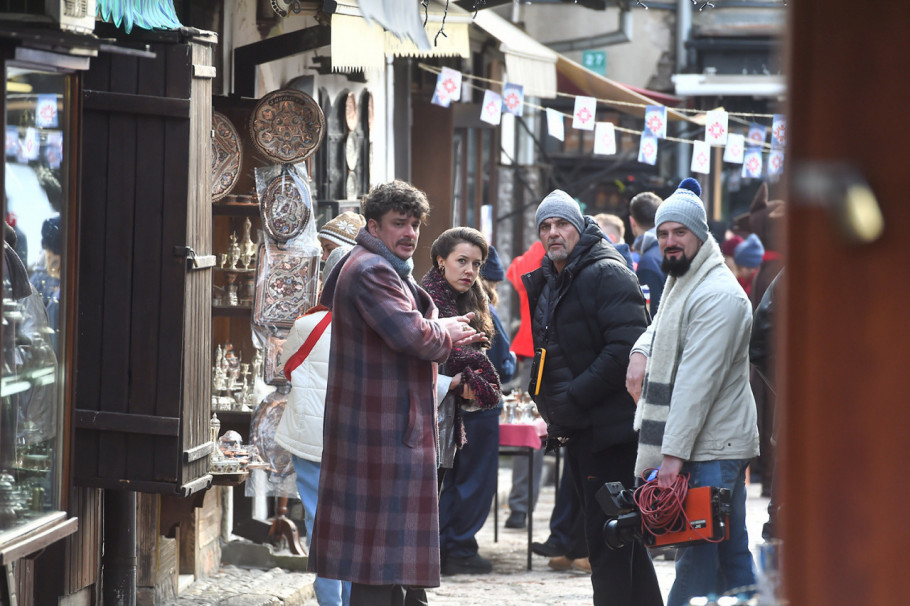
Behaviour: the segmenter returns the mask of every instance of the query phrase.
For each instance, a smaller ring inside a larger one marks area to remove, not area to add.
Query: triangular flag
[[[745,152],[742,173],[742,177],[757,178],[761,178],[762,170],[762,157],[761,148],[750,148]]]
[[[502,97],[498,94],[490,90],[485,90],[480,119],[485,122],[495,125],[499,125],[501,120],[502,102]]]
[[[576,129],[585,130],[594,130],[596,111],[596,99],[592,97],[579,96],[575,98],[572,127]]]
[[[657,137],[662,138],[666,138],[666,129],[667,125],[666,110],[666,106],[661,106],[647,105],[645,115],[645,129],[649,131]]]
[[[722,110],[713,110],[707,112],[706,116],[705,133],[705,140],[709,145],[722,146],[726,144],[728,133],[728,115],[726,111]]]
[[[565,134],[564,115],[557,111],[551,108],[547,108],[546,111],[548,131],[549,135],[561,141],[565,141]]]
[[[696,140],[694,143],[691,162],[691,171],[704,174],[710,174],[711,147],[705,142]]]
[[[729,134],[727,140],[723,158],[723,161],[733,163],[742,163],[744,158],[744,136],[740,134]]]
[[[658,140],[650,131],[644,131],[641,137],[638,161],[646,164],[655,165],[657,160]]]
[[[594,153],[604,155],[616,155],[616,141],[614,124],[609,122],[599,122],[595,124],[594,141]]]
[[[523,102],[524,94],[522,85],[510,83],[506,83],[503,92],[503,110],[514,115],[522,116],[523,112]]]
[[[786,143],[786,117],[782,114],[774,114],[771,133],[771,143],[772,149],[784,148]]]

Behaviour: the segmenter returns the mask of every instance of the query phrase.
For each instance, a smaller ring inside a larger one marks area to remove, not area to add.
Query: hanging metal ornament
[[[229,119],[224,115],[218,112],[213,112],[212,121],[212,127],[214,135],[212,141],[212,200],[217,201],[229,194],[239,180],[242,156],[242,150],[240,136]]]
[[[282,89],[268,93],[261,98],[251,114],[249,127],[253,143],[259,151],[279,164],[295,164],[309,157],[320,145],[325,135],[326,123],[322,110],[313,98],[301,91],[290,89]]]
[[[284,164],[279,174],[268,182],[261,197],[261,215],[264,229],[269,237],[276,243],[282,244],[298,236],[304,229],[309,221],[312,214],[312,200],[308,185],[303,179],[295,178],[291,173],[292,167]]]

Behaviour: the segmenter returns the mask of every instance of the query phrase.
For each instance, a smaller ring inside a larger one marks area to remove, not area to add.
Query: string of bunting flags
[[[764,170],[769,178],[778,178],[783,171],[786,136],[786,117],[782,114],[764,114],[733,112],[717,109],[706,112],[684,108],[673,108],[679,113],[705,114],[705,135],[703,140],[692,140],[667,136],[667,107],[559,93],[562,97],[574,98],[574,107],[572,115],[525,101],[523,86],[515,83],[497,81],[470,75],[447,67],[439,68],[421,63],[420,68],[438,75],[431,103],[444,107],[460,100],[463,84],[484,92],[479,119],[492,125],[499,125],[503,112],[522,117],[525,106],[545,111],[549,135],[561,141],[565,141],[565,118],[571,118],[572,129],[594,131],[594,155],[613,155],[617,153],[616,131],[640,136],[638,161],[650,165],[656,164],[660,139],[693,145],[691,169],[695,173],[710,174],[711,147],[724,147],[723,162],[742,165],[742,177],[761,178]],[[644,122],[642,131],[621,127],[609,122],[596,122],[596,108],[598,103],[644,108]],[[732,115],[734,119],[747,118],[748,129],[741,133],[731,132],[730,123]],[[470,82],[471,79],[501,86],[502,94]],[[755,120],[771,118],[770,127]]]

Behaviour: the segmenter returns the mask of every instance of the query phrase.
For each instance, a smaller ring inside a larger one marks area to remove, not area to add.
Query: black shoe
[[[488,574],[492,572],[493,567],[491,562],[475,553],[474,555],[466,557],[456,557],[448,556],[442,565],[441,570],[441,574],[447,576],[462,574]]]
[[[506,528],[515,529],[520,529],[525,528],[526,524],[526,513],[522,512],[511,512],[504,525]]]
[[[550,536],[544,543],[536,542],[531,542],[531,551],[535,554],[550,558],[553,558],[566,555],[566,549]]]

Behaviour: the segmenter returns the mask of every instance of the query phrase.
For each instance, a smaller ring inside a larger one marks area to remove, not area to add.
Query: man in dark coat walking
[[[404,605],[407,588],[436,587],[440,581],[440,570],[436,449],[436,388],[437,364],[446,360],[452,348],[481,339],[468,324],[471,315],[437,319],[437,310],[429,295],[417,285],[411,274],[420,225],[430,208],[424,193],[403,182],[396,181],[375,187],[362,203],[367,225],[356,236],[357,245],[327,277],[321,301],[332,310],[331,341],[325,412],[322,468],[309,567],[321,576],[352,582],[350,606]],[[411,589],[407,603],[420,603],[419,592]]]
[[[602,529],[607,518],[595,499],[595,492],[607,482],[620,482],[631,488],[637,446],[633,423],[636,406],[624,387],[630,349],[649,324],[644,298],[635,275],[626,265],[621,255],[604,240],[602,230],[592,218],[583,216],[576,202],[564,192],[556,189],[543,200],[536,212],[539,236],[547,252],[539,269],[522,277],[528,293],[535,349],[545,349],[540,389],[534,400],[548,427],[549,445],[565,444],[567,469],[581,498],[590,561],[595,606],[663,605],[654,568],[643,544],[636,540],[615,551],[604,544]]]

